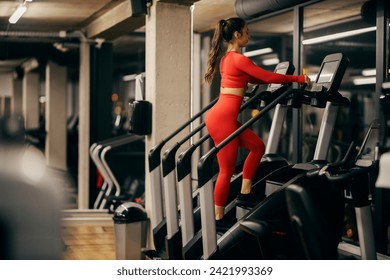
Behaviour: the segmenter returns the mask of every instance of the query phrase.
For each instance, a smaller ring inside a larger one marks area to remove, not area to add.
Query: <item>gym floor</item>
[[[63,227],[63,233],[64,251],[63,260],[116,260],[115,251],[115,244],[114,227],[107,225],[73,225],[71,226]]]
[[[115,245],[114,224],[111,225],[106,223],[107,224],[78,224],[63,226],[62,229],[62,239],[64,244],[63,259],[66,260],[116,260],[115,251]],[[66,190],[68,199],[67,202],[66,209],[77,209],[77,193],[74,181],[72,178],[68,178],[67,182],[68,182]]]

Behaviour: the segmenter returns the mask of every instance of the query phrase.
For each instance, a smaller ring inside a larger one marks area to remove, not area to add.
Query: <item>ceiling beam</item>
[[[122,35],[126,34],[139,28],[145,25],[145,16],[133,16],[133,12],[131,4],[131,1],[124,1],[124,2],[115,7],[108,11],[92,22],[87,26],[85,31],[88,38],[103,38],[107,40],[112,40]]]

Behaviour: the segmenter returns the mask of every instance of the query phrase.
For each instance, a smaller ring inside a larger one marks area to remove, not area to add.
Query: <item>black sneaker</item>
[[[225,218],[223,218],[219,220],[216,220],[216,231],[219,232],[225,232],[231,228],[234,224],[234,223],[228,221],[227,222]]]
[[[252,207],[256,205],[261,201],[261,197],[256,196],[254,193],[250,193],[246,194],[239,193],[237,196],[236,203],[237,206],[248,206]]]

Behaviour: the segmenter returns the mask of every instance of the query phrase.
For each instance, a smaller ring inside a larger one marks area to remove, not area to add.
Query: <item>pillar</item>
[[[22,88],[23,86],[23,115],[25,119],[25,125],[26,129],[37,129],[39,126],[39,93],[40,89],[39,80],[39,74],[34,72],[29,72],[24,75]]]
[[[12,74],[7,73],[1,74],[0,72],[0,82],[1,86],[0,93],[0,117],[4,115],[8,115],[12,112],[10,112],[11,108],[11,100],[13,93],[13,81]]]
[[[67,170],[67,156],[66,152],[67,148],[67,127],[66,110],[67,88],[67,69],[52,62],[48,62],[46,69],[46,82],[45,86],[46,96],[46,102],[45,123],[47,134],[45,148],[46,161],[48,166],[57,169],[65,171]]]
[[[13,114],[21,114],[23,110],[23,106],[22,97],[23,93],[22,80],[20,79],[16,79],[14,80],[13,81],[13,97],[12,101],[11,110]]]
[[[4,116],[10,116],[11,114],[11,102],[12,100],[10,96],[5,96],[4,98],[3,96],[3,101],[2,105],[3,107],[2,111]]]
[[[146,138],[146,170],[148,170],[148,151],[159,142],[170,134],[182,124],[190,117],[191,66],[191,13],[190,6],[157,1],[153,1],[146,19],[146,83],[145,87],[146,99],[151,102],[153,107],[152,118],[152,134]],[[152,190],[149,176],[146,176],[145,186],[146,210],[150,214],[151,205],[150,194]],[[181,140],[183,133],[178,136],[164,146],[169,148],[175,141]],[[183,132],[187,134],[189,130]]]
[[[90,45],[86,42],[81,42],[80,47],[80,57],[79,80],[79,141],[78,178],[78,209],[89,209],[89,193],[90,159],[89,155],[90,131]]]
[[[104,43],[100,46],[92,46],[87,42],[82,41],[80,45],[79,96],[79,125],[78,182],[78,209],[90,209],[96,198],[98,191],[96,187],[96,170],[90,158],[89,149],[92,144],[107,139],[111,137],[112,121],[112,109],[111,105],[112,83],[112,43]]]

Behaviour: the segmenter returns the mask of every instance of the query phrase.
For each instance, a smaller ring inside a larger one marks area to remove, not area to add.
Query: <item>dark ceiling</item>
[[[105,14],[116,9],[127,1],[117,0],[80,1],[73,0],[33,1],[24,17],[15,26],[7,23],[8,17],[20,1],[0,1],[0,72],[9,71],[25,59],[33,57],[39,61],[52,60],[60,64],[78,69],[78,44],[80,37],[78,32],[86,30]],[[367,1],[359,0],[340,1],[336,0],[326,0],[324,1],[313,1],[313,4],[305,8],[304,33],[305,38],[309,38],[336,32],[371,26],[361,18],[361,7]],[[348,53],[351,58],[351,64],[352,68],[374,67],[376,62],[372,58],[375,53],[375,31],[361,35],[324,43],[319,45],[305,46],[304,50],[307,63],[316,64],[320,63],[323,57],[336,49]],[[141,26],[125,32],[119,36],[106,41],[113,46],[114,67],[117,73],[131,73],[144,71],[145,44],[144,27]],[[276,48],[281,44],[280,37],[291,37],[293,25],[293,18],[291,10],[272,17],[265,17],[259,21],[250,23],[250,30],[253,35],[251,41],[252,47],[272,45]],[[212,29],[215,23],[221,18],[235,16],[234,7],[235,0],[204,0],[195,2],[194,19],[194,32],[206,32]],[[60,43],[68,49],[65,53],[54,47],[54,43]],[[67,30],[67,35],[64,39],[57,35],[62,30]]]

